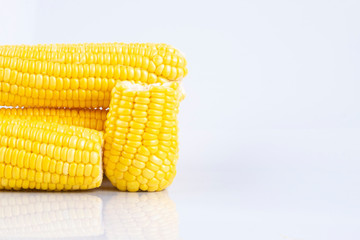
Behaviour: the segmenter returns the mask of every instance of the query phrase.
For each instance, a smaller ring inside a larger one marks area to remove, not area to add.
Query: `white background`
[[[0,44],[74,43],[83,42],[164,42],[175,46],[185,53],[188,61],[189,73],[183,82],[188,96],[182,104],[180,117],[181,137],[181,148],[177,178],[168,191],[170,198],[175,202],[179,220],[179,239],[288,239],[292,240],[359,239],[360,215],[360,146],[360,90],[360,2],[355,0],[292,0],[204,1],[184,1],[0,1]]]

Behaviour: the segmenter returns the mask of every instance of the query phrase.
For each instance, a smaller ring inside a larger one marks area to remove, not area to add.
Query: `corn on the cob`
[[[70,126],[51,123],[21,120],[5,117],[0,118],[0,189],[30,189],[53,190],[59,191],[64,190],[90,189],[99,187],[102,181],[102,155],[103,133],[98,131],[74,126]]]
[[[83,127],[93,129],[100,131],[104,131],[104,125],[106,118],[107,110],[93,109],[68,109],[46,108],[0,108],[0,118],[4,117],[4,116],[24,119],[32,121],[42,121],[62,124],[67,125],[71,125]]]
[[[107,177],[119,190],[126,191],[159,191],[164,189],[171,184],[176,173],[175,167],[178,157],[178,137],[177,116],[179,103],[182,98],[182,92],[178,82],[171,82],[163,84],[141,85],[124,81],[117,83],[113,90],[110,108],[105,125],[104,169]]]
[[[10,235],[12,239],[45,239],[63,238],[90,237],[104,235],[104,227],[102,224],[102,201],[99,197],[86,194],[72,193],[65,194],[57,193],[52,194],[40,193],[33,194],[29,193],[25,194],[17,192],[2,192],[0,200],[0,239],[9,239]]]
[[[114,193],[111,199],[106,203],[104,211],[104,218],[105,232],[107,239],[136,239],[159,240],[178,240],[179,238],[178,216],[175,203],[169,198],[167,191],[152,193]]]
[[[45,106],[50,107],[93,108],[109,106],[111,90],[115,84],[116,80],[130,80],[150,84],[159,82],[163,83],[169,81],[182,79],[187,74],[186,61],[182,54],[171,46],[163,44],[140,44],[107,43],[103,44],[58,44],[27,46],[0,46],[0,105],[9,106],[41,107]]]

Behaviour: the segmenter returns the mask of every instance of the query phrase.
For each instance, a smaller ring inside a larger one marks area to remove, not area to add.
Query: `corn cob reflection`
[[[36,238],[66,238],[92,236],[98,236],[103,235],[104,231],[102,221],[102,201],[99,197],[86,194],[70,193],[65,194],[55,193],[50,195],[46,193],[37,193],[3,192],[0,201],[0,239],[15,238],[29,239]]]
[[[95,196],[96,193],[54,193],[52,194],[35,192],[3,192],[0,201],[0,239],[17,239],[64,238],[69,239],[85,237],[87,239],[106,239],[110,240],[121,239],[170,240],[179,239],[178,218],[175,204],[169,197],[166,191],[155,193],[122,193],[111,191],[104,191]]]
[[[173,240],[178,239],[178,217],[175,204],[169,197],[166,191],[154,193],[114,193],[110,200],[106,204],[104,212],[104,218],[105,232],[107,239],[134,239],[157,240]]]

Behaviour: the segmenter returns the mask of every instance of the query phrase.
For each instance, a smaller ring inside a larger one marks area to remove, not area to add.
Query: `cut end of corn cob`
[[[4,116],[0,118],[0,189],[31,189],[52,190],[56,191],[67,190],[90,189],[99,187],[102,181],[102,155],[103,133],[98,131],[75,126],[71,126],[35,121],[30,121]]]
[[[107,113],[107,110],[95,109],[81,109],[47,108],[0,108],[0,118],[5,116],[11,118],[11,117],[20,119],[24,119],[30,121],[43,121],[53,123],[57,123],[67,125],[73,125],[96,130],[103,131]]]
[[[148,43],[140,44],[110,43],[101,43],[97,44],[57,44],[26,46],[20,45],[0,46],[0,106],[49,107],[89,108],[108,107],[110,102],[110,93],[117,80],[126,80],[149,84],[181,80],[187,74],[186,59],[180,51],[169,45]]]
[[[176,164],[178,157],[178,125],[177,116],[179,109],[179,104],[183,97],[179,82],[173,82],[145,85],[125,81],[117,83],[112,92],[112,97],[109,111],[105,125],[105,134],[104,167],[106,175],[115,187],[122,191],[161,191],[171,184],[176,174]]]

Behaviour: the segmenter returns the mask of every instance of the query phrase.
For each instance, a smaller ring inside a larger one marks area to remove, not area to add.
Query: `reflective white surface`
[[[359,173],[360,145],[360,129],[344,129],[255,129],[241,130],[237,138],[237,146],[233,147],[232,156],[218,157],[218,161],[223,163],[216,168],[206,165],[193,171],[185,170],[181,161],[188,161],[183,157],[179,162],[179,173],[174,184],[169,190],[172,198],[176,204],[179,215],[179,226],[180,236],[184,239],[245,239],[258,240],[267,239],[274,240],[278,239],[297,240],[317,240],[360,239],[360,177]],[[229,165],[229,159],[237,162],[237,166]],[[214,161],[214,157],[208,156],[202,160]],[[212,153],[216,155],[218,150],[214,149]],[[183,148],[191,148],[187,145]]]

